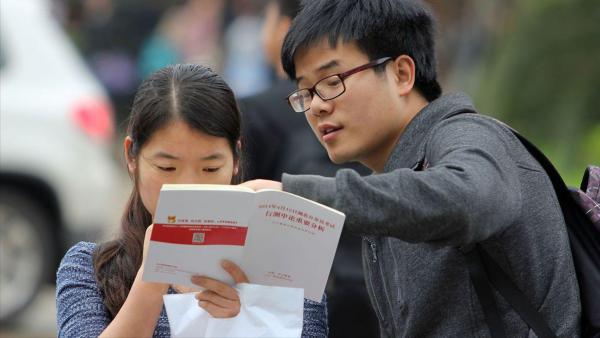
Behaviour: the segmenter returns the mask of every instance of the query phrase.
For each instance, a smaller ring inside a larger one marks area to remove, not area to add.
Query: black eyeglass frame
[[[311,95],[311,104],[315,93],[324,101],[332,100],[342,95],[346,90],[344,79],[352,75],[362,71],[382,64],[392,59],[392,57],[384,57],[352,69],[345,72],[331,75],[324,78],[316,82],[314,86],[310,88],[302,88],[295,91],[290,94],[286,97],[286,101],[290,106],[294,112],[299,113],[303,113],[309,110],[310,107],[302,111],[296,111],[293,107],[290,101],[290,97],[295,94],[301,91],[308,90]],[[323,81],[333,77],[338,77],[341,81],[343,88],[342,92],[335,96],[331,98],[324,98],[316,89],[317,85]]]

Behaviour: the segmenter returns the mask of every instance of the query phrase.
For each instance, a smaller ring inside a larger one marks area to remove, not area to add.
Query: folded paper
[[[179,294],[169,294],[163,296],[171,331],[171,337],[175,338],[180,337],[300,337],[302,332],[304,296],[304,290],[299,288],[276,287],[242,283],[234,286],[240,297],[241,303],[240,313],[236,317],[230,318],[214,318],[207,312],[198,306],[198,302],[195,298],[195,293]]]

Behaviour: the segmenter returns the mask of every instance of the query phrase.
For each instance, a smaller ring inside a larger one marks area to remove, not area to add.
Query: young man
[[[246,144],[248,163],[246,174],[249,179],[255,178],[280,180],[283,173],[320,175],[332,178],[341,168],[351,168],[363,175],[368,175],[371,171],[358,163],[335,164],[330,161],[327,152],[315,137],[303,114],[294,114],[285,100],[289,93],[297,89],[296,85],[289,80],[283,69],[280,55],[284,39],[289,28],[299,9],[300,0],[268,0],[262,32],[264,50],[266,58],[275,71],[278,82],[265,92],[241,99],[242,107],[247,127]],[[370,302],[366,287],[360,252],[362,238],[350,233],[343,233],[340,238],[327,287],[329,330],[329,337],[364,337],[376,334],[378,330],[378,322],[374,311],[370,306]]]
[[[363,260],[369,292],[380,323],[381,335],[387,337],[490,337],[479,301],[471,283],[463,255],[457,247],[479,242],[505,270],[541,314],[552,330],[560,337],[580,337],[580,305],[578,288],[563,218],[549,180],[539,165],[507,128],[482,116],[460,113],[475,112],[471,100],[463,94],[442,96],[435,69],[434,34],[434,17],[424,5],[416,1],[384,0],[315,0],[307,2],[293,23],[284,41],[282,59],[285,72],[303,89],[290,95],[289,102],[296,112],[301,110],[334,163],[357,161],[374,170],[374,175],[361,177],[351,170],[340,170],[334,178],[284,175],[282,183],[270,181],[252,181],[245,184],[256,190],[264,188],[282,189],[331,206],[347,214],[344,231],[364,235]],[[528,337],[535,336],[508,303],[494,290],[503,325],[509,337]]]

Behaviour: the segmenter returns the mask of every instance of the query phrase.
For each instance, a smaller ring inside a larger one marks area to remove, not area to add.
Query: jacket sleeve
[[[109,313],[105,306],[97,284],[94,277],[94,272],[91,254],[94,244],[81,242],[76,245],[68,251],[61,263],[57,273],[57,287],[56,298],[58,333],[58,338],[75,338],[98,337],[110,323]]]
[[[322,300],[320,303],[306,299],[304,301],[304,306],[303,317],[302,338],[326,338],[328,335],[328,331],[327,310],[326,303],[327,299],[324,293]]]
[[[498,123],[476,116],[460,116],[445,120],[433,128],[426,146],[426,156],[430,165],[429,169],[417,172],[406,168],[398,169],[388,173],[363,177],[350,170],[340,170],[335,178],[284,175],[283,186],[285,190],[319,202],[344,212],[347,216],[344,229],[355,234],[394,237],[410,243],[430,242],[448,245],[459,246],[484,240],[501,232],[512,224],[520,215],[521,197],[520,185],[516,164],[509,156],[507,150],[511,142],[515,142]]]

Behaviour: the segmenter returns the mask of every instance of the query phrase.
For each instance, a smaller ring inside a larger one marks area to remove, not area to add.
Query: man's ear
[[[240,162],[240,158],[242,151],[242,145],[241,141],[238,141],[236,145],[235,152],[236,150],[237,160],[235,164],[234,162],[234,166],[233,175],[235,176],[238,174],[239,170]]]
[[[398,87],[398,95],[403,96],[408,95],[411,91],[413,89],[416,75],[416,69],[414,61],[409,56],[405,55],[401,55],[394,60],[393,63],[394,78]]]
[[[127,136],[124,143],[125,153],[126,160],[129,173],[133,175],[136,174],[136,165],[135,160],[131,159],[130,156],[130,148],[131,150],[132,142],[131,137]]]

